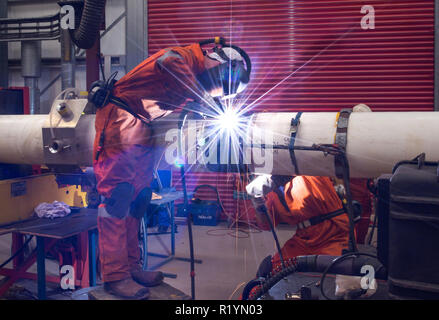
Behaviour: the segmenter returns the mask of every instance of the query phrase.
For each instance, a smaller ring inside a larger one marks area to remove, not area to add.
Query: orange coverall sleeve
[[[157,61],[157,66],[162,74],[165,87],[172,100],[188,100],[200,101],[204,94],[199,85],[196,76],[204,71],[204,56],[199,55],[200,50],[191,50],[191,46],[183,48],[171,48],[168,52],[164,54],[162,58]],[[179,106],[173,106],[174,108]]]

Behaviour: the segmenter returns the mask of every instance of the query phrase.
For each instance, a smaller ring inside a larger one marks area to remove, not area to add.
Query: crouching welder
[[[269,256],[263,260],[259,267],[257,277],[265,277],[281,268],[282,260],[288,260],[297,256],[310,255],[331,255],[338,256],[342,254],[343,249],[347,249],[349,234],[349,220],[341,198],[337,193],[330,178],[326,177],[302,176],[288,177],[260,176],[246,187],[249,194],[263,199],[263,207],[267,215],[262,214],[256,209],[258,226],[267,230],[281,222],[294,226],[295,232],[291,238],[286,242],[280,251],[273,256]],[[358,219],[362,209],[356,206],[356,219]]]
[[[118,81],[110,79],[106,82],[100,81],[93,84],[88,99],[97,106],[95,127],[96,131],[93,154],[94,160],[93,166],[97,181],[98,192],[104,199],[98,211],[99,251],[102,277],[105,290],[120,297],[132,299],[146,299],[149,294],[148,286],[155,286],[162,282],[163,276],[162,272],[144,271],[140,264],[140,251],[138,243],[139,220],[147,210],[152,194],[150,187],[152,180],[154,142],[151,122],[168,114],[178,108],[183,107],[190,101],[208,106],[214,97],[223,98],[240,92],[249,83],[250,69],[250,59],[240,47],[226,45],[224,39],[216,38],[184,47],[175,47],[162,50],[151,56]],[[201,46],[210,43],[215,43],[213,52],[204,51]]]

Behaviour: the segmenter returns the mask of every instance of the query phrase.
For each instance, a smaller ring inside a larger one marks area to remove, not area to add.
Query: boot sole
[[[162,280],[150,283],[146,283],[139,281],[135,279],[132,280],[136,281],[139,284],[146,287],[155,287],[161,285],[163,282],[163,278]]]
[[[112,289],[111,288],[107,288],[103,287],[105,288],[103,289],[112,295],[125,299],[132,300],[146,300],[149,298],[150,294],[149,292],[144,294],[145,295],[137,296],[128,296],[122,295],[118,293]]]

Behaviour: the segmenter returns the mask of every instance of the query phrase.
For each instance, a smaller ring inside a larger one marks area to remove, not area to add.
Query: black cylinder
[[[90,49],[94,44],[98,36],[101,23],[106,2],[106,0],[85,0],[84,6],[82,12],[79,24],[79,27],[74,30],[70,30],[70,33],[72,40],[77,47],[84,49]],[[79,5],[75,5],[75,10],[78,11]],[[76,4],[73,1],[72,5]]]

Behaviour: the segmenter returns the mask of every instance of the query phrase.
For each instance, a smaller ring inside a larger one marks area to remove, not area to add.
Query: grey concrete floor
[[[195,299],[200,300],[219,300],[238,299],[245,284],[254,277],[260,261],[268,255],[275,252],[275,244],[271,233],[267,231],[260,232],[256,230],[245,232],[227,228],[226,222],[222,222],[217,226],[193,226],[194,250],[195,258],[202,260],[202,264],[195,264]],[[174,259],[157,269],[166,273],[175,274],[176,278],[164,278],[167,283],[191,296],[190,262]],[[190,254],[187,226],[179,223],[175,239],[176,247],[176,257],[189,258]],[[170,234],[152,235],[148,237],[148,252],[167,254],[171,246]],[[10,255],[11,235],[0,236],[0,262],[5,261]],[[293,235],[291,229],[285,225],[280,225],[277,230],[281,245]],[[48,275],[57,275],[59,271],[58,262],[51,260],[46,260],[46,271]],[[17,283],[29,291],[36,293],[36,282],[27,280]],[[148,257],[148,266],[158,264],[162,258]],[[66,294],[61,294],[50,297],[54,299],[66,299]],[[36,272],[36,264],[29,271]],[[49,290],[57,288],[49,286]],[[238,230],[247,230],[245,227]],[[149,232],[155,230],[149,228]]]

